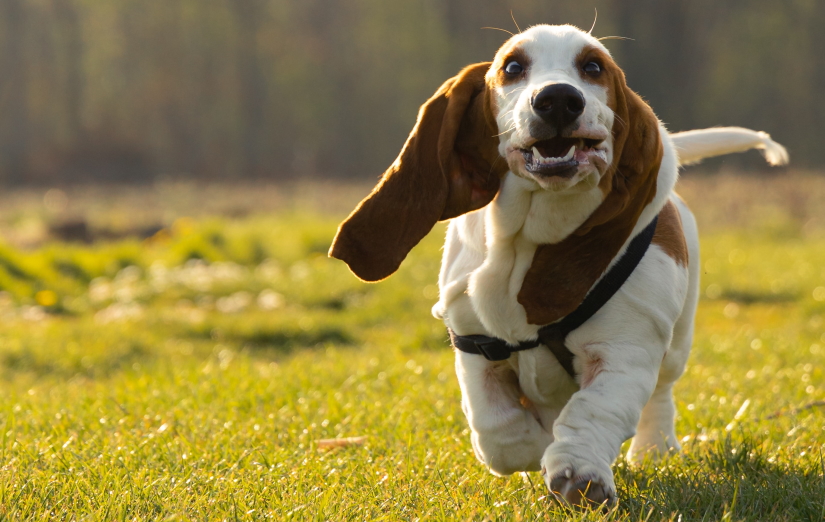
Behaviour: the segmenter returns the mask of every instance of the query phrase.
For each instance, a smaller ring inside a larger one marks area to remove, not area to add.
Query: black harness
[[[575,379],[573,364],[574,354],[564,345],[568,334],[582,325],[604,306],[626,281],[642,259],[653,239],[658,220],[657,215],[646,228],[634,238],[623,255],[595,286],[575,310],[557,322],[544,326],[538,330],[538,340],[524,341],[514,346],[501,339],[484,335],[472,335],[458,336],[448,327],[448,331],[453,346],[462,352],[480,355],[491,361],[500,361],[508,359],[512,353],[538,347],[542,344],[548,347],[568,374]]]

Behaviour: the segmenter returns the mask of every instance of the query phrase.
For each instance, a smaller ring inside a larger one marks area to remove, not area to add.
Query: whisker
[[[507,111],[502,114],[511,114],[516,111],[516,107],[514,107],[508,111]]]
[[[520,92],[526,89],[527,88],[525,85],[524,87],[520,87],[515,89],[506,95],[506,97],[508,97],[512,95]]]
[[[625,40],[636,41],[632,38],[619,36],[607,36],[598,38],[596,39],[600,41],[609,40]]]
[[[480,29],[489,29],[501,31],[510,34],[511,36],[515,36],[515,34],[507,30],[495,27],[483,27]]]
[[[516,27],[520,34],[522,31],[519,26],[515,19],[514,15],[512,10],[511,9],[510,13],[513,21],[516,26]]]
[[[595,27],[597,20],[598,15],[597,8],[594,7],[595,14],[593,23],[588,33],[592,35],[592,32]]]
[[[493,173],[493,171],[497,162],[502,159],[504,159],[500,156],[497,156],[495,160],[493,162],[488,173],[488,176]]]
[[[502,114],[502,117],[507,118],[511,116],[515,113],[515,109],[510,110]],[[518,122],[513,121],[514,126]]]
[[[511,127],[504,131],[496,135],[491,136],[494,137],[498,137],[510,132],[511,132],[516,129],[517,126],[514,123]]]

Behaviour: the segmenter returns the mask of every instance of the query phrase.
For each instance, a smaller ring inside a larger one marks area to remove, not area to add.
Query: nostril
[[[541,96],[542,92],[533,97],[531,104],[534,109],[538,111],[543,111],[552,109],[553,103],[553,99],[548,96]]]
[[[584,109],[584,101],[583,97],[579,94],[578,96],[573,96],[569,97],[567,103],[567,107],[568,111],[577,115],[581,114]]]

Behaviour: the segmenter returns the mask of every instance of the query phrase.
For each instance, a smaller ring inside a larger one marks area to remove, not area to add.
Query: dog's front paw
[[[579,448],[564,448],[564,444],[555,443],[548,448],[542,460],[542,474],[549,491],[561,502],[576,507],[599,507],[608,508],[616,502],[616,490],[612,473],[609,467],[575,455],[571,451]]]
[[[572,470],[567,469],[562,476],[556,476],[546,481],[549,489],[559,501],[575,507],[611,507],[615,502],[615,492],[598,479],[574,476]]]

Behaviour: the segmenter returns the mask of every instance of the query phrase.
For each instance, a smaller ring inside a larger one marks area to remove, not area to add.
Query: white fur
[[[720,127],[716,128],[680,132],[672,134],[672,138],[677,150],[682,165],[686,165],[696,163],[706,158],[730,153],[743,152],[752,149],[759,149],[769,164],[775,166],[788,164],[789,157],[785,147],[771,139],[767,133],[755,131],[739,127]]]
[[[659,127],[665,154],[658,174],[657,196],[644,209],[631,237],[648,225],[670,198],[677,203],[689,249],[689,267],[681,266],[656,245],[652,245],[627,282],[600,311],[566,338],[580,382],[572,381],[546,346],[517,353],[505,362],[490,362],[480,356],[456,351],[456,368],[475,455],[498,474],[545,468],[547,482],[559,476],[594,480],[615,495],[611,467],[624,441],[636,435],[628,457],[634,460],[649,451],[660,453],[679,446],[673,428],[674,410],[671,388],[683,371],[690,349],[698,290],[698,237],[695,222],[688,208],[673,194],[679,162],[677,155],[692,160],[763,144],[777,158],[777,148],[764,141],[736,140],[753,131],[716,129],[677,134],[676,146],[664,126]],[[454,219],[449,225],[439,280],[440,298],[432,313],[459,335],[486,334],[514,343],[536,339],[539,326],[530,324],[517,296],[538,244],[559,242],[582,224],[604,199],[597,182],[605,172],[597,168],[586,169],[569,182],[546,184],[522,171],[516,160],[503,180],[500,191],[492,203],[481,210]],[[497,94],[499,103],[498,124],[503,131],[500,152],[504,155],[529,140],[530,93],[550,82],[568,82],[584,91],[587,109],[582,116],[582,128],[607,132],[608,165],[612,160],[612,114],[605,102],[605,93],[579,79],[572,61],[584,45],[602,45],[588,34],[570,27],[537,26],[515,37],[534,62],[526,83],[510,86]],[[522,395],[533,404],[528,409],[519,402]]]

